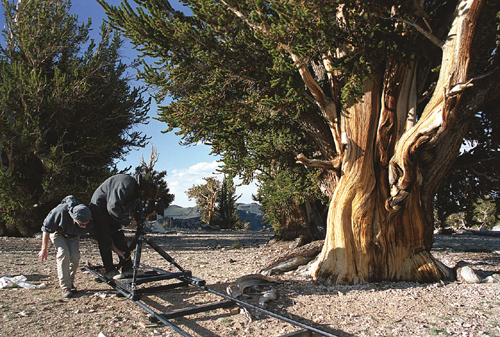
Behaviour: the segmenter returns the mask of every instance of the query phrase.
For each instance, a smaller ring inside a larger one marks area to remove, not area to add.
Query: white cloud
[[[170,193],[176,195],[173,204],[185,207],[195,206],[194,200],[189,201],[185,192],[194,185],[199,185],[206,182],[202,179],[207,177],[220,176],[215,170],[219,167],[217,160],[210,163],[206,162],[201,162],[191,166],[186,169],[175,169],[170,172],[166,178],[167,183],[170,190]]]
[[[175,195],[174,205],[185,207],[190,207],[195,206],[194,200],[189,200],[185,192],[194,185],[204,184],[205,180],[202,178],[215,177],[222,182],[223,175],[217,171],[219,165],[217,161],[212,162],[201,162],[191,166],[186,169],[175,169],[168,173],[166,180],[171,194]],[[237,201],[243,203],[249,203],[253,202],[251,198],[252,194],[256,194],[257,188],[254,183],[250,185],[237,187],[236,194],[243,194],[243,196]]]
[[[237,186],[236,191],[236,195],[242,195],[240,199],[238,199],[237,203],[247,203],[245,204],[252,203],[256,202],[252,200],[252,195],[257,193],[257,187],[254,183],[250,183],[252,184],[246,185]],[[239,183],[235,179],[235,184]]]

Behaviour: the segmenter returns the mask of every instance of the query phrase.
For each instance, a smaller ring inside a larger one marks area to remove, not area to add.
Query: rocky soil
[[[266,309],[338,336],[500,336],[500,283],[486,283],[444,282],[429,284],[385,282],[350,286],[332,286],[319,283],[293,272],[282,275],[270,276],[280,284],[273,286],[279,297],[264,304]],[[180,336],[165,325],[149,323],[147,312],[127,298],[117,296],[116,291],[104,283],[97,283],[93,275],[84,270],[79,272],[75,284],[79,291],[74,298],[62,299],[57,279],[55,258],[53,247],[49,248],[49,261],[42,262],[37,259],[41,239],[0,237],[0,275],[18,276],[24,274],[30,284],[47,286],[31,290],[23,288],[7,288],[0,290],[0,336]],[[264,232],[216,232],[179,230],[163,234],[148,235],[172,256],[184,269],[191,270],[194,276],[204,279],[209,287],[222,292],[242,276],[257,272],[275,256],[288,250],[289,243],[267,244],[273,234]],[[301,328],[250,310],[249,315],[234,310],[219,309],[171,320],[191,336],[270,336],[297,335]],[[463,234],[437,235],[433,254],[450,268],[463,261],[483,278],[500,272],[500,238]],[[143,302],[158,312],[166,312],[220,300],[215,296],[192,287],[186,287],[142,296]],[[82,263],[101,264],[96,243],[89,238],[81,241]],[[168,270],[170,264],[148,246],[144,246],[141,263]],[[242,299],[256,305],[265,289],[259,288],[243,295]]]

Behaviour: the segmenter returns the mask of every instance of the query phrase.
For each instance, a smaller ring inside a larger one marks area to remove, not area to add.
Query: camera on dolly
[[[146,221],[149,215],[155,212],[158,215],[164,216],[164,210],[165,208],[164,203],[161,199],[149,200],[141,199],[135,208],[133,214],[134,219],[136,220],[139,226],[143,225]]]

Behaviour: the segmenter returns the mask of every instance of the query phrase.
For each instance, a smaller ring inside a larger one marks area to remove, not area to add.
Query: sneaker
[[[69,298],[73,297],[73,293],[72,293],[70,288],[65,288],[63,289],[62,290],[62,297],[65,298]]]
[[[119,274],[113,277],[113,279],[118,280],[118,279],[131,278],[133,277],[133,269],[128,269],[130,270],[123,271]],[[135,275],[139,276],[144,274],[144,272],[140,270],[137,270],[137,274]]]
[[[71,293],[76,294],[77,294],[78,291],[74,285],[71,285],[70,289]]]
[[[120,275],[118,271],[115,269],[113,269],[105,274],[106,278],[111,279],[115,278],[118,275]]]

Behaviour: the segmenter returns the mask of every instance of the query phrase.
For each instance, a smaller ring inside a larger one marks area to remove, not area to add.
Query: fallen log
[[[323,246],[324,242],[323,240],[318,240],[303,246],[295,248],[288,252],[271,260],[264,269],[260,271],[261,274],[269,276],[273,274],[278,274],[297,269],[299,267],[307,264],[311,261],[320,253]]]

